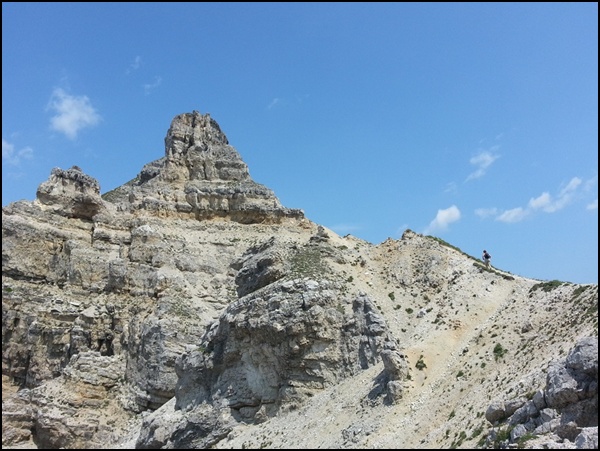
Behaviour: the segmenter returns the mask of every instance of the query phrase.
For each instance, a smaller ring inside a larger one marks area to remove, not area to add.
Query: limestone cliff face
[[[133,212],[140,210],[154,211],[163,215],[205,219],[222,216],[243,223],[275,221],[282,217],[302,217],[302,211],[284,208],[271,190],[252,180],[247,167],[236,150],[232,147],[216,122],[208,114],[203,115],[196,111],[175,116],[165,138],[165,156],[145,166],[135,180],[104,197],[118,203],[121,210]]]
[[[597,358],[583,337],[597,337],[597,285],[540,282],[482,266],[478,261],[437,239],[406,231],[401,239],[374,245],[350,236],[341,237],[304,217],[302,211],[283,207],[272,191],[252,180],[247,167],[212,117],[195,112],[175,116],[165,138],[165,156],[144,166],[135,179],[101,196],[99,183],[77,167],[53,170],[37,191],[37,198],[2,207],[2,295],[3,446],[48,448],[327,447],[386,447],[390,443],[439,448],[458,444],[446,429],[501,427],[503,420],[513,426],[512,444],[536,429],[553,434],[551,441],[590,444],[596,419],[590,412],[597,403]],[[401,425],[398,420],[430,425],[422,435]],[[474,434],[459,445],[476,445],[480,437]],[[271,437],[269,444],[259,441],[259,430]],[[527,395],[537,390],[536,404],[527,403]],[[506,405],[527,407],[518,416]],[[573,347],[566,365],[549,363],[562,360]],[[285,418],[294,418],[294,428],[285,427]],[[423,408],[429,415],[412,420]],[[486,444],[503,439],[491,434]],[[582,366],[586,375],[573,375]]]

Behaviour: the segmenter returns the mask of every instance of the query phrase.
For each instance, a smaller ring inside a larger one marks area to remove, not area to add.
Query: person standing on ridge
[[[482,258],[485,263],[486,267],[487,268],[491,267],[490,266],[491,255],[484,249],[483,252]]]

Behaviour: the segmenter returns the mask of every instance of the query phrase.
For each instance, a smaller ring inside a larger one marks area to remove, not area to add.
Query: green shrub
[[[421,355],[415,365],[416,368],[420,370],[422,370],[427,367],[423,359],[423,355]]]
[[[507,350],[503,348],[501,344],[497,343],[494,348],[493,353],[496,361],[501,358],[508,352]]]

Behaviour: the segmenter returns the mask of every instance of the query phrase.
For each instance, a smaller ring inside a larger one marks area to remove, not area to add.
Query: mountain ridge
[[[588,447],[597,437],[597,416],[589,414],[589,404],[597,406],[597,286],[528,279],[491,267],[438,238],[405,231],[401,239],[372,244],[351,235],[342,236],[307,219],[301,210],[284,208],[271,190],[253,181],[244,162],[213,119],[196,111],[175,116],[165,138],[165,156],[144,166],[133,180],[102,196],[98,182],[77,167],[53,170],[49,179],[39,186],[36,200],[13,203],[3,209],[3,447],[74,448],[387,448],[391,447],[464,448],[516,445],[525,436],[530,446]],[[589,357],[589,337],[596,337],[595,372],[581,376],[571,366],[572,355]],[[556,399],[557,386],[576,384],[578,395],[565,404],[547,405],[534,399]],[[549,378],[553,364],[567,360],[560,368]],[[529,414],[515,418],[515,412],[526,407]],[[562,373],[573,375],[570,383],[562,381]],[[498,403],[519,408],[491,408]]]

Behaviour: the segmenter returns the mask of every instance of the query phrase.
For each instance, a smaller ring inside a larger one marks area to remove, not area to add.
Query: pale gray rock
[[[536,392],[533,399],[525,402],[521,398],[509,402],[513,407],[507,408],[508,402],[496,401],[489,406],[485,418],[495,426],[504,419],[511,428],[511,442],[515,443],[531,429],[536,434],[547,434],[551,432],[558,438],[553,440],[550,445],[546,442],[542,447],[585,447],[593,443],[594,433],[597,441],[598,407],[598,343],[596,337],[585,337],[577,342],[563,361],[549,361],[545,388],[543,390],[545,402],[541,402],[541,396]],[[585,427],[587,429],[585,434],[579,438],[579,445],[571,445],[580,435]],[[536,439],[526,447],[534,447],[540,444]],[[488,441],[493,441],[493,435],[488,435]]]
[[[503,401],[493,401],[488,407],[485,413],[485,418],[494,426],[498,421],[502,420],[507,417],[505,406]]]
[[[521,429],[546,435],[543,442],[565,448],[597,444],[597,314],[597,285],[549,284],[496,270],[482,271],[480,261],[441,241],[406,230],[400,240],[389,239],[377,245],[336,233],[305,218],[301,210],[284,208],[271,190],[253,181],[244,162],[212,117],[194,112],[175,116],[166,135],[164,155],[145,165],[134,179],[100,197],[100,183],[79,168],[53,170],[32,201],[20,201],[3,207],[2,227],[3,297],[3,447],[68,449],[129,448],[231,448],[328,449],[345,447],[389,449],[399,446],[425,448],[474,447],[482,439],[474,434],[491,423],[502,428],[511,421]],[[501,342],[508,354],[495,359],[494,345]],[[468,434],[459,446],[455,430]],[[420,355],[428,366],[415,369]]]
[[[597,427],[587,427],[582,429],[578,436],[576,437],[574,442],[576,449],[598,449],[598,431]]]
[[[54,213],[74,218],[89,220],[107,206],[100,196],[100,186],[97,180],[90,176],[82,172],[81,168],[74,166],[67,170],[56,168],[52,170],[49,180],[39,185],[36,195],[39,202],[47,208],[51,208]]]
[[[107,197],[123,211],[147,210],[166,217],[189,217],[199,219],[207,219],[215,217],[227,217],[240,223],[278,222],[284,217],[304,217],[300,210],[288,209],[282,206],[272,191],[251,179],[247,166],[238,153],[229,143],[216,121],[207,114],[203,115],[195,111],[175,116],[165,138],[165,156],[145,166],[137,177],[126,185],[110,193]]]

